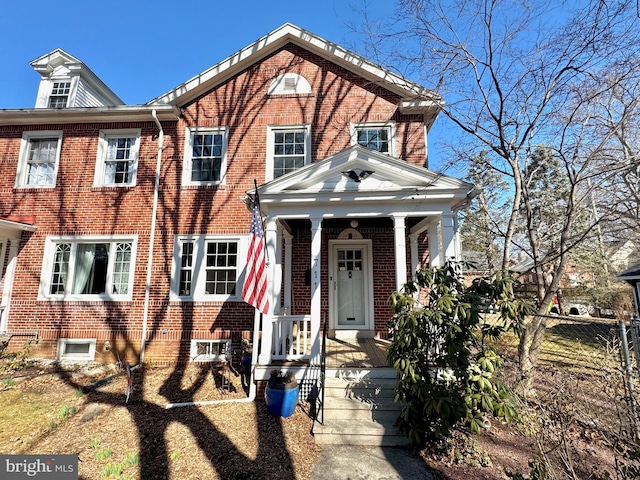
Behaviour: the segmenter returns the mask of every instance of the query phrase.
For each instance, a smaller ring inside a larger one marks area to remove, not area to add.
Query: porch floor
[[[376,368],[387,367],[386,358],[387,348],[390,341],[372,338],[364,338],[347,340],[327,338],[326,345],[326,364],[328,368],[360,367],[363,368]]]

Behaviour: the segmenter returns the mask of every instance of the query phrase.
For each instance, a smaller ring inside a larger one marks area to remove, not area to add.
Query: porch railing
[[[311,315],[280,315],[273,317],[272,349],[271,356],[273,360],[290,360],[311,359],[311,344],[312,340],[311,329]]]

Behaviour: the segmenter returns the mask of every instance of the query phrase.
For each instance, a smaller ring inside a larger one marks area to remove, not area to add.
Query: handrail
[[[321,367],[320,378],[319,392],[320,402],[320,423],[324,425],[324,416],[325,394],[326,366],[326,351],[327,329],[326,314],[323,314],[323,326],[322,335],[321,356],[320,369]],[[318,415],[318,409],[316,405],[316,422]]]

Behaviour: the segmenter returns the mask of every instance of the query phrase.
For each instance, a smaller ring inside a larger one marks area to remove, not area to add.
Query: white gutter
[[[144,361],[148,323],[150,297],[153,257],[157,214],[161,165],[164,136],[162,126],[157,117],[156,109],[153,109],[151,114],[158,128],[159,132],[157,155],[152,212],[151,230],[150,234],[145,290],[143,313],[141,342],[140,353],[140,364]]]

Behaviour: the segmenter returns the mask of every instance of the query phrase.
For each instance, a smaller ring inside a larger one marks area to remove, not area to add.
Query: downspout
[[[141,341],[140,354],[140,364],[144,361],[146,345],[146,339],[148,328],[148,322],[152,271],[156,224],[157,211],[158,205],[159,189],[162,154],[164,139],[164,133],[161,124],[158,119],[157,114],[154,108],[151,113],[159,131],[156,168],[155,173],[154,192],[153,199],[151,228],[149,244],[147,268],[145,286],[145,291],[143,312]]]

